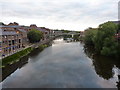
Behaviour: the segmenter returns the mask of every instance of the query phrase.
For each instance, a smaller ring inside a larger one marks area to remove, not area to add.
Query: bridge
[[[80,33],[74,32],[70,32],[68,33],[53,33],[49,36],[55,37],[53,36],[57,36],[68,35],[73,35],[71,36],[76,35],[80,35]]]
[[[41,45],[49,43],[51,41],[56,38],[60,36],[67,35],[72,35],[73,38],[73,35],[80,35],[80,34],[75,32],[71,32],[69,33],[54,33],[50,34],[50,38],[39,42],[32,45],[31,46],[31,47],[36,48],[37,48]]]

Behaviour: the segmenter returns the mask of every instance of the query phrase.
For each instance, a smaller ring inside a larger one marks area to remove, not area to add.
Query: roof
[[[48,31],[47,30],[40,27],[38,27],[37,30],[39,30],[43,32],[50,32]]]
[[[120,21],[110,21],[116,24],[120,24]]]
[[[17,28],[21,26],[8,26],[0,25],[0,27],[8,27]]]
[[[12,31],[13,32],[6,31],[2,31],[4,32],[0,33],[0,35],[17,35],[17,33]]]
[[[0,30],[0,35],[16,35],[18,33],[15,31],[5,31],[1,29]]]
[[[17,29],[22,32],[26,32],[26,31],[22,29]]]

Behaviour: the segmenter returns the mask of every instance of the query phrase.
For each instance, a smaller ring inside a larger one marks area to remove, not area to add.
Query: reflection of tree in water
[[[118,75],[119,81],[117,83],[118,90],[120,90],[120,75]]]
[[[113,69],[114,65],[110,59],[102,57],[103,56],[94,56],[93,59],[93,64],[95,68],[97,74],[101,77],[103,77],[103,78],[108,80],[108,79],[112,78],[114,73],[112,71],[112,67]]]
[[[84,46],[85,48],[85,52],[89,58],[92,58],[93,62],[93,64],[95,68],[96,73],[101,77],[107,80],[113,77],[114,74],[112,70],[114,67],[115,66],[118,68],[120,68],[120,64],[119,60],[114,59],[116,58],[107,57],[99,55],[96,55],[93,48],[91,47]],[[120,87],[120,81],[117,83],[119,85],[116,87]],[[120,75],[119,78],[120,80]]]

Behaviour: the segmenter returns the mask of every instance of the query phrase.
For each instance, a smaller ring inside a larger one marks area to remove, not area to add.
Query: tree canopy
[[[118,28],[119,27],[115,24],[111,22],[108,22],[104,23],[100,25],[99,25],[98,29],[94,30],[95,29],[89,28],[90,29],[86,30],[85,35],[85,39],[84,37],[85,44],[90,44],[94,45],[96,52],[102,54],[102,55],[111,56],[120,56],[120,52],[119,49],[120,51],[120,46],[118,42],[116,42],[115,37],[115,33],[117,32]]]
[[[34,29],[33,29],[29,31],[27,35],[28,38],[30,43],[35,43],[40,41],[43,37],[43,33],[41,31]]]

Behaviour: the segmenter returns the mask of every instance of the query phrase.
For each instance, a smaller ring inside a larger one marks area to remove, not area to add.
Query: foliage
[[[117,46],[118,46],[113,37],[109,38],[105,38],[103,48],[102,46],[101,54],[104,55],[109,56],[117,54]]]
[[[29,48],[25,49],[12,55],[7,57],[3,59],[2,60],[2,66],[4,66],[8,64],[10,64],[17,61],[23,56],[27,55],[28,53],[32,51],[32,48]]]
[[[96,32],[97,34],[97,30],[94,30],[90,28],[91,29],[87,29],[85,32],[85,35],[84,40],[85,44],[88,44],[93,45],[93,37],[94,39]]]
[[[39,46],[39,50],[41,51],[45,48],[49,46],[48,45],[44,44]]]
[[[103,46],[103,42],[104,36],[103,37],[104,33],[105,32],[98,31],[97,32],[92,40],[93,40],[94,45],[97,52],[99,53]]]
[[[99,25],[98,29],[94,30],[91,28],[88,29],[85,33],[85,39],[84,37],[85,44],[93,44],[97,53],[107,56],[116,56],[120,55],[120,54],[117,53],[120,53],[119,49],[118,51],[119,45],[116,41],[114,37],[116,32],[117,32],[118,28],[117,25],[111,22],[107,22],[105,23],[104,23],[100,25]]]
[[[0,22],[0,25],[6,25],[2,22]]]
[[[32,30],[28,32],[27,36],[30,42],[30,43],[34,43],[38,42],[42,39],[43,35],[44,34],[40,31],[35,29],[32,29]]]
[[[119,32],[120,30],[120,23],[118,24],[118,28],[117,32]]]

